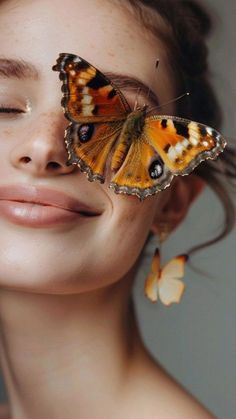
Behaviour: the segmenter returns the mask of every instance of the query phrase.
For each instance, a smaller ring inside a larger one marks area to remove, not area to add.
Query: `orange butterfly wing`
[[[136,137],[134,131],[134,137],[129,150],[120,168],[111,181],[111,187],[117,192],[137,195],[141,199],[153,194],[167,187],[175,175],[185,175],[189,173],[202,161],[208,159],[215,159],[224,148],[226,143],[221,134],[212,128],[199,123],[177,117],[157,116],[146,117],[142,131],[140,135]]]
[[[169,185],[173,176],[156,151],[145,139],[143,135],[132,142],[122,164],[117,172],[111,180],[110,187],[117,193],[124,193],[138,196],[142,200],[147,196],[155,193],[163,189]]]
[[[105,171],[108,157],[115,142],[119,136],[125,119],[130,111],[130,108],[125,98],[113,85],[109,79],[98,70],[83,59],[75,55],[62,53],[59,56],[57,63],[52,69],[60,72],[60,78],[63,82],[62,89],[63,94],[62,103],[65,115],[71,123],[67,128],[65,134],[65,142],[69,157],[67,164],[75,164],[79,166],[81,170],[87,173],[89,181],[98,180],[103,183],[105,179]]]
[[[53,71],[60,71],[60,78],[63,82],[62,89],[63,95],[61,103],[64,109],[65,115],[70,121],[79,123],[104,122],[123,120],[130,111],[130,108],[126,100],[114,86],[108,78],[97,69],[80,57],[75,55],[62,53],[57,60],[57,64],[53,66]]]
[[[79,166],[82,171],[87,173],[87,176],[90,181],[98,180],[102,183],[104,183],[107,160],[114,143],[117,139],[122,128],[122,124],[119,120],[118,122],[111,122],[108,124],[70,124],[66,130],[65,142],[69,157],[67,164],[75,164]]]
[[[105,75],[83,59],[73,54],[61,54],[52,70],[60,71],[60,78],[63,82],[62,90],[63,94],[62,103],[65,115],[71,122],[66,131],[66,145],[69,156],[68,164],[76,164],[87,173],[89,180],[99,180],[104,183],[108,158],[112,153],[111,170],[115,173],[110,182],[110,186],[115,192],[135,195],[142,199],[168,187],[174,175],[185,175],[191,172],[201,161],[209,158],[214,160],[219,153],[223,151],[226,143],[222,136],[215,130],[202,124],[176,117],[168,116],[146,116],[146,107],[132,112],[124,96]]]
[[[144,290],[145,296],[149,298],[152,302],[156,302],[158,299],[158,293],[159,295],[158,287],[158,283],[160,267],[160,254],[158,249],[156,249],[155,252],[152,262],[150,275],[149,273],[145,281]]]
[[[172,173],[176,175],[185,175],[189,173],[202,161],[208,159],[215,159],[218,155],[225,148],[226,142],[219,132],[208,126],[195,122],[181,118],[169,116],[152,116],[146,118],[143,132],[146,139],[158,152]]]

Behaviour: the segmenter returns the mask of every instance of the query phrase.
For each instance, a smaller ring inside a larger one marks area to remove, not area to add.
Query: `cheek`
[[[33,230],[23,231],[20,227],[8,226],[3,222],[1,227],[3,251],[0,256],[0,275],[1,285],[9,288],[22,289],[31,292],[38,292],[59,294],[78,293],[94,290],[116,282],[123,278],[135,263],[142,249],[149,231],[153,212],[151,208],[147,209],[144,202],[144,208],[130,205],[118,210],[116,205],[114,211],[109,211],[97,222],[77,227],[68,231],[54,233],[38,231],[36,236]]]
[[[137,259],[143,247],[151,227],[154,214],[154,207],[152,202],[151,205],[144,202],[137,205],[131,206],[124,209],[118,213],[115,212],[109,223],[107,223],[107,227],[105,244],[106,248],[107,260],[112,260],[119,272],[121,267],[127,271],[130,269]],[[132,199],[138,200],[136,197],[126,197],[127,200]]]
[[[12,123],[8,122],[8,128],[4,127],[5,123],[0,120],[0,170],[1,184],[2,184],[14,181],[13,177],[19,174],[19,171],[15,172],[14,161],[14,154],[17,149],[27,135],[26,134],[25,125],[22,124],[18,124],[17,127],[9,127]]]
[[[35,235],[33,231],[23,232],[15,228],[10,228],[3,223],[2,228],[3,235],[1,241],[3,248],[0,258],[0,278],[1,286],[17,289],[23,289],[30,292],[57,293],[61,294],[72,293],[79,293],[97,289],[118,281],[127,273],[134,264],[143,246],[148,231],[147,227],[141,229],[138,220],[133,221],[123,217],[114,223],[107,221],[106,225],[97,226],[93,229],[79,229],[74,233],[54,236],[49,234],[39,234]]]
[[[140,203],[136,197],[115,196],[113,203],[117,199],[112,210],[104,219],[99,228],[97,228],[96,234],[91,235],[86,247],[86,251],[83,258],[83,273],[81,276],[82,282],[80,282],[81,289],[93,289],[114,283],[122,279],[130,270],[135,263],[142,250],[150,229],[154,215],[154,207],[152,198],[149,202]],[[126,203],[126,205],[118,205],[118,199]],[[134,200],[136,205],[132,205]]]

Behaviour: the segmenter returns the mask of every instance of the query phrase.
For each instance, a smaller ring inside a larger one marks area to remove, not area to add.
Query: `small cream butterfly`
[[[185,288],[185,285],[181,279],[184,275],[184,267],[188,257],[187,255],[180,255],[172,259],[161,268],[160,265],[160,254],[159,249],[156,249],[154,257],[152,263],[151,268],[151,272],[146,279],[145,284],[145,294],[152,302],[156,302],[159,297],[163,304],[167,305],[167,306],[173,303],[179,303]]]

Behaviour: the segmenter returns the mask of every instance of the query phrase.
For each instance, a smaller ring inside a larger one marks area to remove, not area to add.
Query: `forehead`
[[[32,62],[41,68],[42,72],[48,72],[60,52],[74,53],[81,56],[102,70],[123,72],[136,76],[148,84],[153,78],[156,59],[160,59],[160,65],[158,71],[158,77],[168,90],[170,82],[166,69],[167,64],[165,47],[157,38],[144,28],[134,14],[125,6],[126,2],[120,2],[108,0],[67,0],[63,2],[59,0],[42,0],[33,2],[29,0],[9,0],[1,4],[0,24],[1,28],[1,38],[0,55],[7,56],[19,57]]]

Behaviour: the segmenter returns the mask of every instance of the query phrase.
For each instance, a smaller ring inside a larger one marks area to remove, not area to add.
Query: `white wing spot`
[[[179,155],[181,155],[184,149],[184,145],[180,142],[176,144],[175,147],[176,153]]]
[[[90,105],[92,102],[93,98],[89,95],[86,95],[82,98],[81,103],[85,105]]]
[[[94,111],[94,105],[86,105],[82,106],[83,117],[84,116],[91,116],[92,114],[93,109]]]
[[[86,80],[82,78],[78,78],[77,81],[77,85],[85,85],[86,84]]]
[[[207,126],[206,129],[206,130],[209,136],[210,135],[211,136],[213,132],[212,128]]]
[[[198,124],[196,122],[192,121],[188,124],[188,128],[191,129],[195,130],[198,129]]]
[[[197,144],[200,140],[200,135],[198,125],[196,122],[192,121],[191,121],[188,126],[190,135],[190,139],[189,140],[193,145],[197,145]],[[194,139],[192,143],[192,141],[193,137]]]
[[[175,161],[175,160],[177,156],[177,154],[175,148],[171,146],[169,149],[168,154],[169,159],[173,161]]]
[[[194,137],[190,137],[189,142],[190,140],[190,142],[193,146],[197,146],[198,144],[198,139],[197,139]]]
[[[188,147],[189,143],[188,139],[185,138],[182,142],[183,147],[186,148]]]

